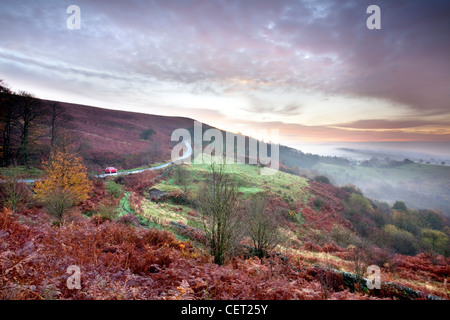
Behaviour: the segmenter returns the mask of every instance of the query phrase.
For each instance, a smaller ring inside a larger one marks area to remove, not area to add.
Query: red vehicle
[[[113,167],[108,167],[104,170],[105,172],[106,173],[117,173],[117,169]]]

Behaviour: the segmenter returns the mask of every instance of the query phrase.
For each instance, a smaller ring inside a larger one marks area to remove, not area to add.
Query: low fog
[[[450,215],[450,143],[446,142],[381,142],[367,143],[358,142],[352,143],[304,144],[295,147],[303,152],[308,159],[315,159],[311,161],[289,159],[289,167],[296,166],[302,172],[311,175],[323,174],[327,176],[333,184],[340,186],[352,184],[359,188],[367,196],[375,200],[386,202],[391,205],[397,200],[404,201],[410,209],[427,209],[440,208],[446,215]],[[336,157],[347,158],[347,162],[337,161]]]

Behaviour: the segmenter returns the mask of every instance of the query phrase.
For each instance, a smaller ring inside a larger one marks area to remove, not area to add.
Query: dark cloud
[[[253,89],[283,87],[292,90],[303,89],[320,91],[328,95],[335,94],[385,99],[405,105],[419,115],[440,115],[448,120],[450,95],[450,44],[448,37],[450,30],[450,2],[446,0],[423,1],[417,0],[356,0],[339,1],[331,0],[304,1],[279,0],[214,1],[206,0],[101,1],[81,0],[45,1],[3,0],[0,12],[0,73],[10,69],[1,65],[22,63],[23,68],[38,67],[45,70],[56,70],[63,76],[80,75],[106,81],[113,87],[116,82],[129,82],[129,87],[138,87],[143,78],[194,86],[192,92],[200,94],[207,91],[218,95],[239,91],[246,95]],[[250,108],[254,111],[294,115],[301,111],[298,102],[288,105],[269,105],[254,103]],[[64,26],[67,18],[66,7],[75,3],[81,7],[82,30],[70,31]],[[382,13],[382,30],[368,30],[366,26],[366,8],[373,3],[379,5]],[[385,128],[409,127],[407,123],[421,125],[421,121],[405,122],[367,120],[347,125],[357,127],[371,126]],[[247,85],[235,84],[236,80],[246,80]],[[1,76],[8,81],[8,73]]]

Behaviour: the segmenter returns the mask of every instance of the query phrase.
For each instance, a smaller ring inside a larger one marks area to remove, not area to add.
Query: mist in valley
[[[322,156],[312,164],[305,165],[305,161],[299,161],[295,164],[299,170],[311,176],[318,175],[326,175],[332,183],[339,186],[354,185],[360,189],[365,195],[374,200],[385,202],[391,205],[398,200],[404,201],[410,209],[432,209],[439,208],[445,214],[450,216],[450,142],[332,142],[320,144],[299,144],[294,147],[306,154],[310,154],[311,158],[317,159],[314,155]],[[347,162],[333,161],[334,157],[345,158]]]

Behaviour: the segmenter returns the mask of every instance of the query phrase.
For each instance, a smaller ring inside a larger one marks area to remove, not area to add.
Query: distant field
[[[442,209],[446,214],[450,214],[450,167],[424,164],[408,164],[390,168],[381,168],[357,166],[344,166],[332,164],[318,163],[313,169],[317,170],[319,173],[327,175],[335,184],[342,185],[353,184],[360,188],[367,196],[377,200],[384,201],[391,203],[397,200],[404,200],[410,208],[423,208],[438,207]]]

